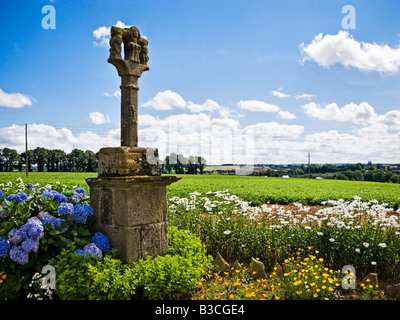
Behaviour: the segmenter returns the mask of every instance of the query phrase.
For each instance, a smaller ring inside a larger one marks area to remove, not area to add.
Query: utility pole
[[[310,179],[310,152],[308,152],[308,179]]]
[[[73,159],[73,170],[75,173],[75,157],[74,148],[74,144],[73,147],[73,151],[72,149]]]
[[[28,177],[29,166],[28,163],[29,165],[28,152],[28,148],[27,131],[27,124],[25,124],[25,152],[26,168],[26,177]]]

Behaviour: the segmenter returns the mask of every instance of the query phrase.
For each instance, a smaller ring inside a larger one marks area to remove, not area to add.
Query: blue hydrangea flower
[[[2,191],[0,189],[0,199],[3,198],[4,198]]]
[[[7,197],[6,200],[9,201],[13,201],[15,203],[19,203],[24,201],[28,199],[28,197],[26,193],[17,193],[16,195],[12,194]]]
[[[46,190],[45,189],[42,193],[45,199],[49,199],[54,198],[53,200],[57,203],[67,202],[67,198],[65,195],[61,194],[56,191]]]
[[[102,256],[102,251],[93,243],[91,243],[87,245],[83,248],[84,253],[85,252],[86,252],[95,257],[97,257],[101,258]]]
[[[93,209],[89,206],[91,205],[84,204],[80,205],[78,204],[74,206],[74,210],[71,216],[74,221],[74,222],[79,223],[85,224],[87,220],[86,221],[87,217],[93,214]]]
[[[37,252],[37,251],[39,247],[39,241],[31,238],[29,238],[22,242],[21,246],[24,251],[28,253],[33,252]]]
[[[103,234],[99,232],[98,232],[94,234],[94,235],[91,239],[92,242],[99,248],[103,251],[106,251],[110,249],[110,246],[108,238]]]
[[[58,214],[63,215],[72,214],[74,212],[74,208],[73,204],[64,202],[60,204],[58,208]]]
[[[30,184],[27,184],[26,188],[31,189],[33,188],[33,184],[32,183],[28,183]]]
[[[12,260],[22,265],[26,264],[29,260],[29,254],[20,246],[13,246],[10,250],[9,255]]]
[[[10,249],[11,245],[5,238],[4,236],[0,236],[0,257],[6,257],[8,254],[8,250]]]
[[[3,206],[0,206],[0,218],[4,218],[7,217],[8,213],[7,211],[3,210],[3,209],[7,208]]]
[[[77,254],[78,254],[83,257],[85,256],[85,251],[82,249],[78,249],[74,252]]]
[[[85,193],[85,189],[81,188],[77,188],[75,191],[75,194],[79,196],[81,196],[85,195],[86,191]]]
[[[8,238],[9,242],[16,245],[20,242],[26,239],[26,235],[27,234],[18,229],[11,229],[8,234]]]
[[[42,222],[43,226],[47,226],[49,224],[51,225],[51,229],[53,230],[61,227],[62,223],[66,221],[66,220],[59,218],[57,218],[53,216],[46,212],[39,212],[38,216],[37,216],[40,221]],[[67,230],[68,228],[64,229],[66,230],[63,229],[63,232]]]
[[[43,237],[44,231],[43,225],[41,221],[36,217],[32,217],[28,219],[27,223],[23,225],[20,229],[21,232],[26,232],[27,236],[36,240],[40,240]]]

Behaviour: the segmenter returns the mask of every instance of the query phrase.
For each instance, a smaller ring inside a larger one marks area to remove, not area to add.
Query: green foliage
[[[165,256],[149,257],[146,259],[142,259],[133,264],[132,272],[134,273],[136,278],[140,280],[141,295],[145,298],[150,299],[171,299],[188,298],[194,291],[204,269],[209,269],[211,266],[211,257],[207,256],[205,246],[201,243],[199,239],[186,230],[180,230],[175,227],[169,227],[169,248],[168,252]]]
[[[205,248],[197,238],[186,230],[179,230],[173,226],[169,230],[170,247],[166,256],[149,257],[136,262],[130,267],[114,257],[113,254],[107,254],[101,258],[94,258],[87,255],[82,257],[75,253],[75,246],[71,244],[61,252],[61,254],[51,260],[50,264],[56,268],[56,280],[57,294],[60,299],[70,300],[93,299],[108,300],[119,299],[170,299],[187,298],[194,292],[196,285],[200,278],[202,270],[211,268],[211,257],[207,256]]]
[[[75,253],[76,246],[70,244],[56,257],[52,259],[49,263],[55,267],[56,273],[56,293],[60,299],[67,300],[120,300],[131,299],[134,295],[138,281],[134,276],[131,270],[121,260],[114,258],[115,252],[108,253],[101,258],[97,258],[87,255],[83,257]]]

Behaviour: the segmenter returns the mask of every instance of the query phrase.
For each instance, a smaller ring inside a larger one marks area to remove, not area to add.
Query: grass
[[[255,205],[266,203],[290,204],[296,202],[311,205],[319,205],[322,201],[343,199],[351,201],[356,194],[364,201],[375,199],[396,209],[400,207],[400,184],[359,181],[302,179],[298,178],[285,179],[268,177],[217,175],[183,175],[181,180],[167,187],[169,199],[174,196],[185,197],[191,192],[197,191],[203,193],[210,191],[217,191],[226,190]],[[55,184],[57,181],[68,186],[74,186],[83,187],[89,194],[89,188],[84,179],[96,177],[98,173],[47,173],[31,172],[27,178],[24,172],[15,172],[9,173],[1,172],[0,177],[0,183],[14,182],[20,176],[25,183]]]

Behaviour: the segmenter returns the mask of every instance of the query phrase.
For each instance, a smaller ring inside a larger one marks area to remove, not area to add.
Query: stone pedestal
[[[86,180],[90,187],[91,203],[94,213],[94,221],[93,229],[97,232],[101,232],[109,238],[111,247],[117,249],[119,258],[126,263],[150,256],[164,255],[168,249],[167,222],[167,197],[166,186],[180,179],[180,177],[168,176],[140,176],[106,177],[100,177]]]

